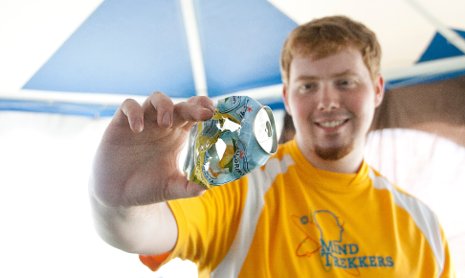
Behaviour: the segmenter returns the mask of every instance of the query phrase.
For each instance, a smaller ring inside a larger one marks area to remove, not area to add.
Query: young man
[[[140,254],[141,261],[154,270],[171,258],[178,257],[197,262],[201,277],[344,277],[351,275],[369,277],[449,277],[453,274],[447,242],[435,215],[421,202],[397,188],[366,164],[363,154],[365,139],[376,107],[381,103],[384,92],[384,83],[379,70],[381,51],[375,35],[364,26],[345,17],[326,17],[302,25],[291,33],[282,50],[283,97],[287,112],[293,117],[296,138],[280,146],[277,153],[260,169],[236,181],[204,192],[200,186],[188,181],[178,168],[178,155],[194,122],[210,119],[215,108],[207,97],[196,97],[176,105],[165,95],[156,93],[149,97],[142,106],[132,100],[125,101],[106,130],[96,156],[90,191],[98,232],[107,242],[125,251]]]

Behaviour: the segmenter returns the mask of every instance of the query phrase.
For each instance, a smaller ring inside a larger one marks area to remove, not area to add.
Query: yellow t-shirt
[[[200,277],[349,277],[353,276],[376,277],[454,277],[447,242],[436,217],[428,207],[413,197],[397,188],[364,163],[357,174],[341,174],[316,169],[307,161],[299,150],[295,141],[291,141],[279,147],[278,153],[259,169],[239,180],[210,190],[201,197],[171,201],[169,203],[178,224],[179,236],[173,251],[160,260],[167,261],[175,257],[192,260],[198,264]],[[141,260],[154,270],[158,267],[158,260],[153,256],[141,256]]]

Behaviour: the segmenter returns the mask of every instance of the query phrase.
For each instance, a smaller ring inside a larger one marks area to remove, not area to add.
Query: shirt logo
[[[357,243],[344,241],[344,225],[340,218],[332,212],[328,210],[317,210],[312,213],[299,216],[292,216],[292,221],[297,226],[304,236],[297,246],[295,252],[298,257],[308,257],[319,256],[322,267],[327,271],[334,269],[341,269],[355,276],[360,274],[359,270],[363,268],[392,268],[394,265],[393,257],[389,256],[367,254],[363,252],[363,245],[361,246]]]

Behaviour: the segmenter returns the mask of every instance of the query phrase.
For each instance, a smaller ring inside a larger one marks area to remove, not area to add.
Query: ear
[[[375,90],[375,107],[377,107],[381,104],[384,97],[385,90],[385,86],[383,77],[380,75],[378,75],[378,76],[374,82]]]
[[[285,109],[288,114],[292,116],[292,115],[289,103],[289,96],[288,87],[286,83],[283,83],[282,93],[282,97],[284,102]]]

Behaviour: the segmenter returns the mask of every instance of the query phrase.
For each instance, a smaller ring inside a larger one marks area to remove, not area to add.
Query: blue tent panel
[[[443,36],[440,33],[436,32],[429,46],[424,52],[419,59],[418,63],[423,62],[439,59],[452,57],[461,56],[465,54],[460,50],[452,44]],[[458,30],[454,30],[458,35],[465,39],[465,31]]]
[[[267,1],[261,0],[237,0],[233,1],[223,0],[199,0],[196,7],[202,50],[206,72],[208,91],[209,96],[216,96],[227,93],[281,83],[279,64],[280,51],[285,39],[290,31],[298,25]]]
[[[195,95],[191,67],[181,9],[179,1],[165,0],[139,0],[135,2],[130,0],[109,0],[102,3],[95,11],[33,77],[25,84],[24,89],[84,92],[96,92],[118,94],[135,94],[146,95],[157,89],[168,93],[174,97],[186,97]]]

